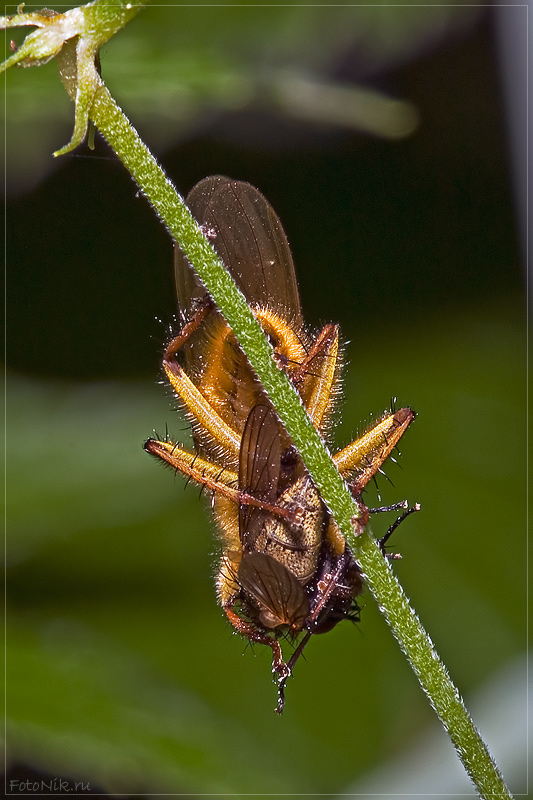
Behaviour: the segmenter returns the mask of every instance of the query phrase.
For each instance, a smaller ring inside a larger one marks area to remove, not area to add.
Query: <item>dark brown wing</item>
[[[238,569],[238,579],[241,586],[256,602],[263,613],[260,618],[265,627],[275,627],[282,624],[287,624],[297,631],[302,629],[309,613],[309,604],[305,591],[294,575],[283,565],[267,554],[257,552],[244,554]],[[263,612],[268,612],[268,618]]]
[[[278,497],[278,485],[280,480],[282,451],[280,423],[272,409],[265,405],[256,405],[251,410],[246,421],[241,442],[239,465],[239,489],[268,504],[274,504]],[[261,531],[266,514],[271,513],[255,506],[242,504],[239,513],[240,537],[245,550],[251,550],[255,540]]]
[[[302,325],[300,303],[292,256],[281,222],[268,202],[260,192],[248,183],[230,180],[221,176],[213,176],[200,181],[187,196],[186,203],[195,219],[203,228],[211,243],[249,303],[267,306],[298,327]],[[175,246],[175,276],[178,300],[181,311],[188,317],[195,299],[205,296],[205,290],[181,250]],[[186,349],[188,363],[193,366],[203,351],[203,342],[208,341],[212,331],[216,329],[216,314],[210,318]]]

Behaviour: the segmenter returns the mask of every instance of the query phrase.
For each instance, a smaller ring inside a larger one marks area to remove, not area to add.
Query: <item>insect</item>
[[[363,588],[362,573],[348,545],[328,511],[231,330],[181,251],[175,246],[175,273],[178,301],[185,324],[167,345],[162,361],[168,381],[191,421],[196,453],[168,439],[148,439],[143,447],[150,453],[211,492],[213,512],[221,533],[222,551],[216,584],[219,602],[235,630],[251,641],[270,646],[279,688],[277,712],[283,710],[285,683],[311,635],[328,632],[342,619],[359,619],[356,598]],[[262,194],[250,185],[218,176],[205,179],[194,187],[187,198],[188,207],[238,285],[269,340],[276,363],[289,376],[318,432],[326,441],[338,391],[341,360],[338,325],[328,324],[313,338],[305,331],[291,252],[280,221]],[[415,416],[411,408],[388,412],[359,438],[332,456],[338,469],[348,482],[362,514],[357,523],[362,529],[370,513],[360,497],[366,485],[380,469]],[[299,642],[291,658],[285,662],[280,642],[283,637]],[[417,507],[405,510],[381,543],[383,547],[394,526]],[[407,509],[403,502],[382,510]]]

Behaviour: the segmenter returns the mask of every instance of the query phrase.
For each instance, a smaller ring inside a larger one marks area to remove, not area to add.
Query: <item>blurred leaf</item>
[[[143,386],[134,384],[102,383],[85,384],[38,383],[12,376],[8,381],[7,402],[10,425],[7,446],[9,464],[8,485],[8,505],[10,524],[8,553],[10,564],[35,554],[41,546],[80,532],[132,525],[152,517],[164,503],[170,502],[149,459],[142,449],[142,442],[151,433],[150,394]],[[165,391],[158,395],[163,409],[165,404]],[[155,491],[145,491],[151,483]]]
[[[316,108],[316,122],[347,125],[385,135],[405,135],[416,123],[415,111],[375,91],[368,93],[354,84],[353,112],[347,113],[350,84],[344,85],[347,93],[336,99],[335,73],[344,62],[362,80],[413,58],[419,51],[471,26],[478,17],[476,5],[435,6],[310,6],[306,5],[261,7],[246,4],[231,6],[149,6],[101,51],[103,75],[110,90],[156,152],[210,122],[219,114],[254,107],[285,116],[310,117]],[[53,168],[50,153],[70,137],[74,112],[52,65],[38,70],[12,70],[6,75],[8,124],[7,151],[12,190],[19,191]],[[304,93],[299,90],[296,104],[291,87],[294,81],[318,81],[321,92],[319,101],[312,93],[303,112]],[[334,93],[325,100],[328,81]],[[405,118],[413,118],[406,129]]]
[[[215,540],[197,489],[161,469],[140,448],[153,425],[182,439],[183,427],[162,387],[132,383],[73,384],[11,377],[8,382],[8,561],[9,614],[7,695],[12,757],[120,791],[337,792],[388,754],[391,758],[415,739],[420,724],[436,731],[439,726],[378,611],[365,595],[360,626],[343,624],[324,637],[314,637],[289,686],[283,719],[276,719],[269,654],[259,647],[254,652],[232,633],[216,603],[212,580]],[[400,337],[383,322],[372,333],[371,347],[349,346],[342,423],[334,434],[338,446],[348,441],[371,410],[379,414],[395,393],[400,404],[411,403],[420,414],[402,443],[402,458],[386,470],[394,485],[380,479],[379,490],[385,504],[408,497],[423,507],[394,534],[394,546],[404,557],[393,566],[462,692],[468,693],[523,648],[526,604],[525,409],[525,328],[517,299],[501,296],[499,302],[451,313],[449,309],[407,321]],[[389,515],[375,515],[371,525],[378,536],[390,523]],[[366,500],[378,504],[374,488]]]
[[[90,782],[104,787],[111,792],[200,792],[227,793],[252,792],[259,784],[266,793],[301,789],[303,777],[292,769],[289,759],[272,771],[264,743],[255,742],[249,731],[234,721],[213,713],[201,699],[158,676],[134,653],[77,624],[59,619],[34,629],[12,615],[8,636],[9,653],[8,664],[9,705],[8,738],[11,756],[44,766],[62,776],[90,776]]]

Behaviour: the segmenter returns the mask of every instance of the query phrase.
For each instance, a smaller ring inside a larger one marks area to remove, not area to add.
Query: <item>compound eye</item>
[[[286,472],[293,471],[298,463],[298,453],[294,445],[291,445],[285,449],[281,456],[281,469]]]

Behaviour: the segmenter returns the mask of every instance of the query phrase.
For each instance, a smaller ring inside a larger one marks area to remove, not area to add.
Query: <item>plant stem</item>
[[[353,519],[359,517],[359,511],[287,377],[275,364],[270,347],[249,307],[174,188],[105,87],[101,83],[90,112],[90,117],[134,178],[138,185],[194,267],[235,334],[276,409],[291,438],[301,455],[326,505],[331,511],[363,570],[368,586],[448,733],[468,773],[482,797],[511,798],[510,793],[433,646],[372,536],[365,530],[359,537],[354,534]]]

